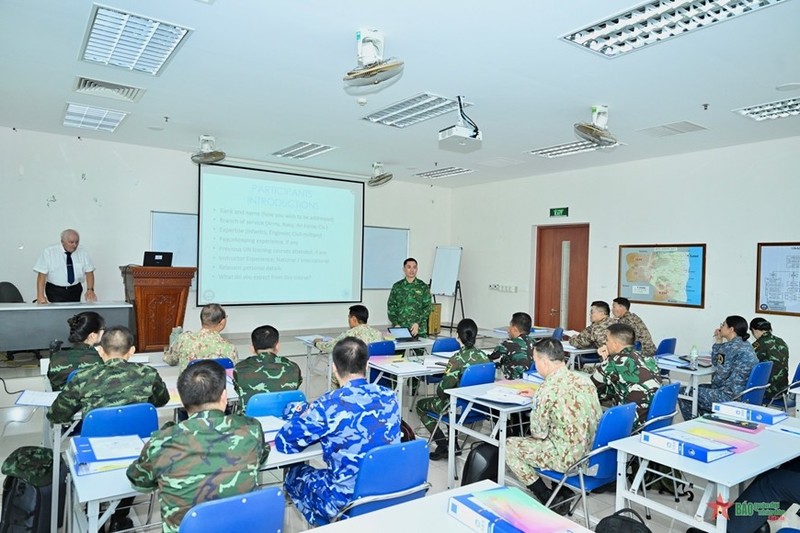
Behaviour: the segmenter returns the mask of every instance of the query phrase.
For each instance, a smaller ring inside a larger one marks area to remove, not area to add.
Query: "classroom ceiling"
[[[182,26],[192,30],[157,76],[81,60],[81,54],[95,3],[83,0],[0,0],[0,54],[3,80],[0,84],[0,126],[185,151],[188,165],[202,134],[214,135],[217,149],[227,152],[229,164],[255,162],[323,171],[344,176],[368,177],[376,160],[397,180],[454,187],[518,178],[800,135],[800,116],[758,122],[734,113],[733,109],[800,96],[800,48],[796,40],[800,1],[791,0],[608,60],[558,37],[637,5],[634,1],[604,0],[474,2],[453,0],[390,2],[299,0],[108,0],[103,6]],[[423,91],[451,98],[461,95],[472,105],[465,110],[483,132],[482,148],[468,154],[439,149],[438,131],[456,123],[455,111],[402,129],[371,123],[361,117]],[[385,37],[385,55],[405,61],[404,74],[367,94],[348,94],[341,77],[357,64],[355,34],[360,29],[379,29]],[[529,150],[575,141],[573,123],[589,121],[594,103],[609,107],[608,127],[624,145],[610,149],[551,159],[530,155]],[[114,133],[63,126],[67,103],[103,107],[128,113]],[[144,90],[137,101],[130,102],[74,91],[80,77]],[[336,148],[297,163],[271,154],[300,141],[329,145]],[[414,174],[449,166],[470,169],[470,173],[430,181]],[[694,125],[705,129],[660,137]],[[642,131],[670,124],[673,128]]]

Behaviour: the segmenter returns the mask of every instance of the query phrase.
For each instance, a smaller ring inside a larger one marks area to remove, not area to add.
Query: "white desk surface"
[[[394,342],[396,350],[407,349],[423,349],[432,347],[436,339],[430,338],[419,338],[418,340],[412,341],[397,342],[392,339],[385,339],[387,340],[391,340]]]
[[[496,381],[492,383],[447,389],[444,392],[457,398],[466,400],[473,403],[489,407],[499,412],[503,412],[510,413],[531,411],[531,404],[523,405],[493,402],[494,401],[478,398],[491,389],[505,385],[518,385],[522,384],[529,385],[532,389],[538,385],[534,383],[519,379],[517,380],[508,380]]]
[[[134,362],[146,364],[155,368],[163,367],[167,367],[171,366],[163,362],[163,352],[151,352],[149,353],[135,354],[129,358],[129,362]],[[50,359],[48,358],[39,359],[40,367],[40,375],[46,376],[49,367]]]
[[[597,352],[597,348],[590,347],[588,348],[579,348],[572,345],[567,342],[562,343],[564,351],[569,354],[581,355],[585,354],[589,354]]]
[[[487,480],[464,486],[386,508],[339,522],[320,527],[312,530],[334,533],[339,532],[379,531],[383,533],[407,533],[411,531],[434,531],[438,533],[457,533],[474,531],[447,514],[447,509],[449,498],[454,495],[466,494],[498,487],[497,483]]]
[[[80,311],[89,311],[93,309],[114,308],[132,308],[133,304],[123,301],[100,301],[96,302],[66,302],[42,304],[32,303],[0,303],[0,312],[5,311],[26,311],[31,310],[62,309],[72,309]]]
[[[368,367],[387,374],[406,377],[417,377],[441,374],[446,370],[444,366],[424,366],[423,363],[418,363],[425,368],[419,368],[415,365],[412,365],[404,359],[402,359],[398,356],[372,356],[368,362]]]
[[[779,465],[800,455],[800,437],[780,433],[764,429],[760,432],[753,434],[728,427],[723,424],[703,422],[696,419],[691,421],[677,424],[670,427],[679,430],[683,430],[694,427],[712,428],[717,432],[734,436],[740,439],[756,443],[757,447],[710,463],[706,463],[676,454],[642,443],[638,435],[615,441],[609,444],[612,448],[668,466],[703,479],[729,487],[748,480],[761,473]],[[780,424],[800,428],[800,419],[789,418]]]
[[[320,443],[317,442],[298,453],[288,454],[276,451],[273,443],[269,443],[271,450],[266,462],[261,465],[260,470],[266,470],[305,462],[318,457],[322,457],[322,449]]]

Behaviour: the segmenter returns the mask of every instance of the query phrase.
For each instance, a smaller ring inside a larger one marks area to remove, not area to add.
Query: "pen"
[[[788,433],[794,435],[800,436],[800,429],[794,429],[784,428],[780,427],[782,428],[776,428],[782,432]]]

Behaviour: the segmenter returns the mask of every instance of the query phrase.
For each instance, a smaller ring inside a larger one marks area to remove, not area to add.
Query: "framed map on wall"
[[[800,316],[800,243],[758,243],[756,302],[756,313],[778,314]]]
[[[700,308],[704,307],[706,244],[646,244],[642,245],[619,245],[618,295],[634,302]]]

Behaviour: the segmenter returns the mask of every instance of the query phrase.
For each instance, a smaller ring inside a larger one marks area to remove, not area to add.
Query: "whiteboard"
[[[197,267],[197,244],[198,216],[194,214],[151,211],[151,251],[173,252],[172,266],[181,267]]]
[[[409,228],[397,228],[364,226],[363,259],[363,289],[390,289],[394,283],[403,277],[403,262],[409,255]]]
[[[462,247],[452,246],[448,247],[442,246],[437,246],[434,262],[431,285],[431,293],[435,295],[455,296],[456,283],[458,280],[462,251]]]

